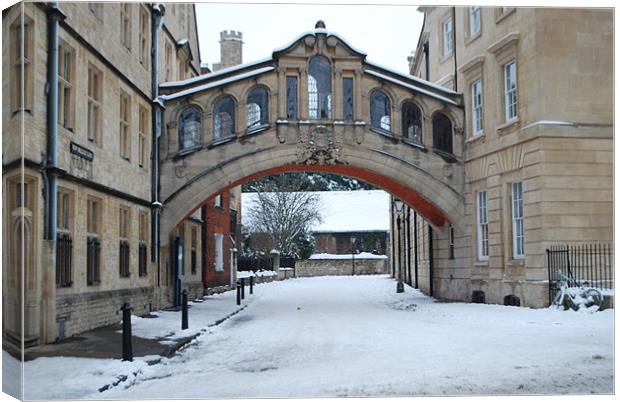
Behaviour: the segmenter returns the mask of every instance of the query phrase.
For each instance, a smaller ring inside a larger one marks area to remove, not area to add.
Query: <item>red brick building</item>
[[[227,191],[211,197],[202,208],[202,219],[205,223],[206,229],[203,233],[202,240],[202,247],[204,251],[202,255],[203,268],[202,273],[202,280],[205,290],[210,289],[229,286],[233,283],[236,263],[237,242],[237,207],[231,192]]]

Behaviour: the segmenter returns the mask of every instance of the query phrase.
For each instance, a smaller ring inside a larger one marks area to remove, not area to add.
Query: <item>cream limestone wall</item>
[[[466,123],[465,143],[467,250],[471,279],[471,290],[485,290],[487,302],[501,303],[506,294],[516,294],[524,305],[539,307],[547,304],[546,283],[547,276],[545,250],[550,244],[612,241],[612,184],[611,145],[613,136],[611,70],[613,19],[609,9],[508,8],[503,14],[498,8],[481,7],[481,29],[479,34],[469,35],[469,9],[459,6],[455,10],[456,54],[456,73],[459,91],[464,92]],[[438,54],[440,24],[451,12],[451,8],[423,8],[427,18],[423,32],[431,42],[431,80],[444,85],[441,78],[454,73],[454,59],[447,61]],[[513,258],[510,186],[513,181],[522,181],[524,194],[525,258]],[[477,261],[476,192],[481,189],[488,191],[490,255],[488,261]],[[504,116],[503,66],[512,59],[517,62],[518,119],[507,123]],[[483,84],[483,134],[474,136],[472,126],[471,84],[479,78]],[[413,73],[420,76],[424,73],[419,44]]]

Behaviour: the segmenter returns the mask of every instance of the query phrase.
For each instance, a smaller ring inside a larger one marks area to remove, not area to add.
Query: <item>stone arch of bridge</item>
[[[398,158],[391,158],[385,155],[381,159],[371,154],[371,150],[358,147],[346,146],[341,151],[347,155],[347,164],[315,164],[299,163],[293,150],[281,145],[278,147],[252,151],[239,155],[197,174],[178,188],[165,199],[161,219],[162,247],[167,245],[169,234],[183,221],[206,203],[212,197],[221,192],[259,178],[283,173],[300,172],[320,172],[337,174],[362,180],[386,191],[417,210],[435,229],[443,231],[447,223],[464,230],[464,205],[462,195],[450,186],[438,180],[416,165]]]

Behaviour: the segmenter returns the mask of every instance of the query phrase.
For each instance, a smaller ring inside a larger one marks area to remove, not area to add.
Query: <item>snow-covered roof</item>
[[[211,82],[181,91],[172,93],[167,95],[163,95],[158,97],[165,101],[170,100],[189,95],[209,89],[224,85],[247,78],[259,75],[275,70],[275,67],[265,67],[263,68],[247,72],[242,74],[236,75],[220,80],[213,82]]]
[[[346,41],[337,33],[333,31],[328,30],[324,28],[317,28],[315,29],[306,31],[299,35],[294,39],[285,45],[280,47],[273,50],[274,55],[282,52],[288,49],[296,43],[305,37],[310,35],[315,36],[319,34],[322,34],[328,37],[333,36],[339,39],[342,43],[348,47],[353,51],[365,57],[367,53],[352,46]]]
[[[414,91],[421,93],[439,100],[443,102],[449,103],[453,105],[458,105],[458,103],[450,99],[433,92],[429,91],[418,86],[413,85],[377,72],[372,70],[365,69],[364,72],[365,72],[382,80],[384,80]]]
[[[324,222],[314,226],[313,231],[323,233],[381,231],[389,231],[390,227],[389,208],[390,197],[388,193],[382,190],[361,190],[357,191],[334,191],[310,192],[320,197],[321,208]],[[257,197],[257,193],[242,193],[242,223],[247,225],[245,211]]]

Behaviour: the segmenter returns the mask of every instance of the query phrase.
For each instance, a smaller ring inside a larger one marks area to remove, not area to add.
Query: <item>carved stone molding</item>
[[[343,157],[342,148],[336,141],[333,130],[323,125],[317,125],[306,130],[300,129],[299,143],[297,153],[297,162],[302,164],[311,165],[324,165],[347,164]]]

